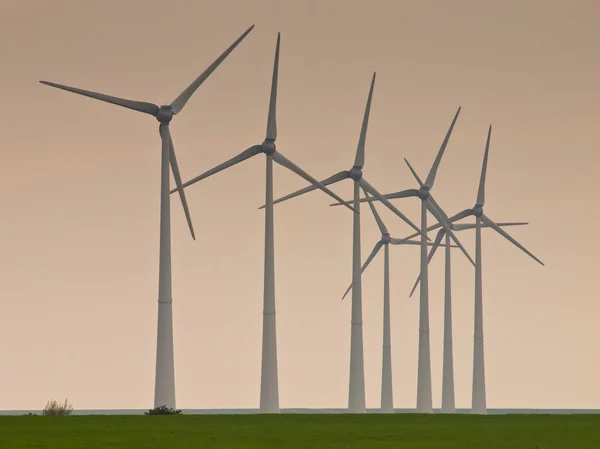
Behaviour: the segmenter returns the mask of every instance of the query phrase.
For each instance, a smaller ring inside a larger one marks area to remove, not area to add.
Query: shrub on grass
[[[70,415],[73,410],[73,406],[69,403],[66,398],[63,404],[53,399],[48,401],[42,412],[43,415],[56,416],[63,416]]]
[[[178,415],[182,414],[182,411],[167,407],[167,406],[163,405],[149,410],[148,412],[145,412],[145,415]]]

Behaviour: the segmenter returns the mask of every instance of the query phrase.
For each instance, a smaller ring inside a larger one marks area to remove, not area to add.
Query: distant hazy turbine
[[[170,200],[170,186],[169,165],[171,166],[176,184],[181,187],[181,178],[169,129],[169,125],[174,115],[178,114],[198,88],[248,34],[253,29],[254,25],[245,32],[169,105],[160,106],[150,103],[124,99],[44,81],[39,81],[47,85],[127,108],[154,116],[160,123],[159,127],[162,143],[161,176],[160,235],[158,314],[156,369],[154,407],[164,406],[176,408],[174,365],[172,307],[171,268]],[[184,191],[180,189],[180,196],[192,237],[195,238],[190,215]]]
[[[474,350],[472,404],[472,413],[479,414],[487,414],[485,382],[485,371],[483,337],[483,315],[482,292],[482,266],[481,243],[481,228],[485,226],[493,229],[531,257],[539,263],[544,265],[541,261],[513,238],[496,223],[482,213],[485,200],[485,184],[492,125],[490,125],[487,138],[476,204],[473,208],[465,210],[448,219],[448,224],[470,216],[475,216],[476,244],[475,279],[475,305],[474,328]],[[429,229],[440,227],[436,225]]]
[[[441,413],[456,413],[455,403],[454,380],[453,349],[452,312],[451,277],[451,256],[449,244],[450,240],[449,235],[442,228],[438,234],[428,257],[428,265],[444,237],[446,245],[445,258],[444,323],[443,358],[442,399]],[[476,224],[457,224],[449,223],[450,228],[454,231],[459,231],[476,228]],[[498,223],[500,227],[525,225],[528,223]],[[412,296],[420,281],[419,275],[409,295]],[[482,225],[482,227],[488,227],[488,225]]]
[[[432,400],[432,393],[430,347],[429,312],[428,281],[427,252],[427,210],[433,215],[467,257],[474,264],[469,255],[446,223],[444,212],[432,196],[431,192],[441,160],[460,112],[461,108],[459,107],[453,119],[427,177],[425,183],[420,183],[420,189],[410,189],[394,193],[382,195],[386,200],[398,198],[415,197],[421,199],[421,226],[420,233],[421,237],[420,258],[421,276],[423,280],[420,291],[418,373],[417,380],[417,410],[421,413],[432,413],[433,409]],[[380,198],[362,198],[359,202],[378,200]],[[410,165],[405,159],[411,171],[415,172]],[[419,234],[414,234],[411,238]]]
[[[368,202],[381,234],[381,238],[375,245],[371,253],[361,268],[362,274],[377,254],[383,245],[384,247],[384,301],[383,322],[382,373],[381,396],[381,413],[394,413],[393,401],[392,368],[391,334],[390,317],[390,284],[389,261],[389,244],[398,245],[420,245],[420,242],[415,240],[397,239],[391,237],[389,232],[378,213],[373,202]],[[341,298],[344,299],[352,287],[352,283]],[[428,242],[429,246],[434,244]],[[369,197],[368,192],[365,196]]]

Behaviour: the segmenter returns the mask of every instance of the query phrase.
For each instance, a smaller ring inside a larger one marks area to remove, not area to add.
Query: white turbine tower
[[[384,290],[383,329],[382,375],[381,398],[381,413],[394,413],[393,400],[392,373],[391,338],[390,312],[389,257],[389,244],[400,245],[420,245],[420,241],[401,239],[395,239],[391,237],[387,228],[378,213],[373,203],[369,201],[369,205],[381,233],[381,238],[375,245],[371,253],[361,268],[361,275],[373,259],[375,258],[382,246],[384,246]],[[352,288],[351,283],[342,298],[343,300]],[[428,241],[429,246],[434,244]]]
[[[452,319],[451,269],[451,255],[449,246],[450,238],[444,229],[440,229],[428,257],[428,263],[431,261],[437,249],[440,245],[444,236],[446,245],[445,258],[445,273],[444,318],[443,365],[442,392],[442,405],[441,409],[442,413],[455,413],[454,369],[453,360],[453,342]],[[459,231],[476,228],[476,224],[450,224],[452,231]],[[528,223],[497,223],[499,227],[525,225]],[[420,275],[416,281],[410,293],[411,298],[420,281]],[[482,227],[488,227],[488,225],[482,225]]]
[[[275,141],[277,136],[276,109],[280,41],[280,33],[277,40],[269,106],[266,137],[262,144],[252,146],[229,160],[186,182],[182,187],[170,191],[173,193],[245,160],[262,153],[266,154],[266,202],[265,225],[265,261],[264,284],[263,325],[262,356],[260,410],[264,413],[279,413],[278,377],[276,339],[275,296],[274,272],[273,187],[273,161],[290,170],[325,192],[341,202],[341,198],[331,191],[303,170],[297,166],[276,149]]]
[[[418,197],[421,201],[421,243],[420,262],[422,282],[420,292],[418,373],[417,384],[417,413],[433,413],[430,349],[429,310],[427,251],[427,210],[434,216],[470,261],[474,264],[472,259],[447,224],[443,212],[431,194],[438,168],[455,124],[461,110],[460,106],[453,119],[428,175],[425,184],[421,183],[419,189],[410,189],[390,194],[382,195],[386,200],[398,198]],[[378,200],[380,198],[362,198],[359,202]]]
[[[330,185],[346,179],[352,179],[354,186],[354,197],[353,204],[355,212],[353,216],[353,237],[352,280],[353,287],[352,292],[351,346],[349,385],[349,403],[348,410],[352,413],[366,413],[364,374],[362,318],[361,258],[360,249],[360,230],[359,189],[369,193],[381,201],[398,216],[420,233],[419,229],[391,203],[386,199],[369,183],[364,179],[362,171],[365,160],[365,148],[367,129],[376,74],[374,72],[371,84],[355,159],[354,166],[349,170],[342,171],[322,181],[322,185]],[[278,199],[273,203],[278,203],[301,195],[314,190],[315,186],[309,186]]]
[[[171,166],[176,184],[181,187],[181,178],[169,129],[169,125],[174,115],[178,114],[198,88],[249,33],[253,29],[254,25],[247,30],[224,52],[169,105],[159,106],[152,103],[128,100],[45,81],[39,81],[47,85],[154,116],[160,123],[159,127],[162,143],[161,172],[160,239],[159,272],[158,316],[155,389],[154,406],[176,407],[174,365],[172,309],[171,267],[170,204],[170,188],[169,165]],[[184,190],[180,190],[180,196],[192,237],[195,238]]]
[[[485,226],[493,229],[543,266],[545,264],[519,243],[496,223],[483,213],[483,208],[485,201],[485,184],[490,141],[492,128],[490,124],[488,132],[479,186],[476,203],[473,208],[464,210],[448,219],[449,224],[470,216],[475,216],[476,244],[475,279],[474,350],[472,405],[472,414],[487,414],[485,382],[485,370],[483,336],[483,314],[482,291],[482,260],[481,237],[481,228]],[[432,229],[440,226],[433,226]]]

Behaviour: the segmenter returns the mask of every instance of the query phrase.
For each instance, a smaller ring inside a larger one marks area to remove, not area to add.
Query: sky
[[[102,2],[22,0],[0,5],[0,124],[0,304],[0,409],[41,409],[49,398],[68,398],[76,409],[150,408],[153,404],[158,285],[160,142],[155,118],[38,84],[47,80],[136,100],[168,104],[250,25],[257,26],[196,93],[170,126],[183,179],[190,179],[264,139],[276,34],[281,32],[278,108],[278,150],[318,179],[352,167],[372,73],[377,72],[366,150],[365,178],[383,193],[416,187],[404,157],[425,177],[458,105],[462,111],[441,164],[433,193],[449,215],[474,205],[488,126],[492,124],[485,213],[495,221],[527,221],[529,226],[509,229],[513,236],[547,265],[542,267],[490,229],[483,232],[483,292],[488,408],[600,408],[599,310],[596,256],[600,243],[587,223],[598,222],[600,103],[598,50],[600,6],[596,1],[460,1],[336,0],[276,1],[106,0]],[[173,293],[177,408],[256,408],[259,404],[263,269],[265,160],[261,155],[188,188],[187,196],[198,239],[191,240],[179,201],[172,200]],[[340,299],[351,279],[352,216],[346,208],[328,208],[332,198],[319,191],[275,207],[275,259],[280,407],[347,407],[350,339],[350,301]],[[418,247],[391,247],[392,342],[394,406],[411,409],[416,403],[418,321],[418,294],[407,296],[418,273]],[[462,254],[454,250],[452,270],[456,407],[470,407],[473,347],[474,270]],[[381,380],[383,286],[383,258],[380,254],[363,276],[363,315],[367,407],[379,407]],[[437,255],[430,268],[431,355],[434,407],[441,406],[443,314],[443,258]],[[362,214],[362,260],[381,236],[367,207]],[[304,186],[305,182],[277,165],[274,186],[277,197]],[[404,237],[412,230],[390,211],[378,208],[393,237]],[[416,224],[420,218],[418,199],[394,200]],[[463,231],[458,237],[474,256],[474,231]],[[347,181],[332,187],[337,194],[350,199],[353,187]]]

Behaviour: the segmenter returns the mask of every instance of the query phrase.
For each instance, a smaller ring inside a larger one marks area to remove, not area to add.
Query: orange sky
[[[416,186],[402,159],[407,157],[422,177],[429,169],[457,106],[464,107],[438,173],[434,194],[449,215],[474,204],[488,125],[493,124],[485,212],[494,221],[528,221],[530,226],[509,232],[547,264],[542,267],[488,229],[483,240],[484,315],[488,408],[598,408],[600,363],[595,355],[600,335],[596,258],[600,242],[576,222],[595,223],[600,217],[596,205],[600,105],[598,57],[600,5],[593,1],[422,2],[334,0],[291,2],[109,0],[101,2],[23,0],[0,7],[1,188],[0,297],[5,309],[0,315],[0,409],[40,409],[48,399],[68,397],[76,408],[148,408],[152,405],[156,338],[160,144],[156,122],[152,117],[39,85],[40,78],[156,104],[169,103],[253,22],[257,27],[200,88],[171,128],[184,181],[263,140],[276,34],[282,32],[278,105],[278,149],[318,179],[352,166],[372,71],[378,71],[366,149],[365,177],[383,193]],[[264,158],[259,157],[191,187],[187,193],[198,241],[191,241],[179,202],[172,201],[174,318],[177,404],[179,408],[259,407],[264,225]],[[275,209],[276,287],[281,407],[343,407],[347,406],[351,301],[339,301],[351,277],[351,214],[343,208],[328,208],[331,199],[318,191]],[[396,247],[391,250],[392,337],[395,407],[415,407],[419,299],[406,297],[418,272],[418,248]],[[470,407],[473,335],[473,271],[461,254],[455,251],[453,273],[456,407]],[[380,398],[383,263],[379,256],[363,277],[363,297],[367,407],[378,407]],[[430,272],[431,341],[434,408],[441,403],[443,260],[437,255]],[[305,184],[278,166],[275,170],[276,197]],[[363,216],[363,259],[380,236],[367,208]],[[401,238],[410,228],[382,207],[378,208],[392,233]],[[414,222],[418,221],[418,200],[395,201]],[[474,255],[474,233],[463,232],[460,239]],[[348,183],[333,188],[348,199],[352,192]]]

